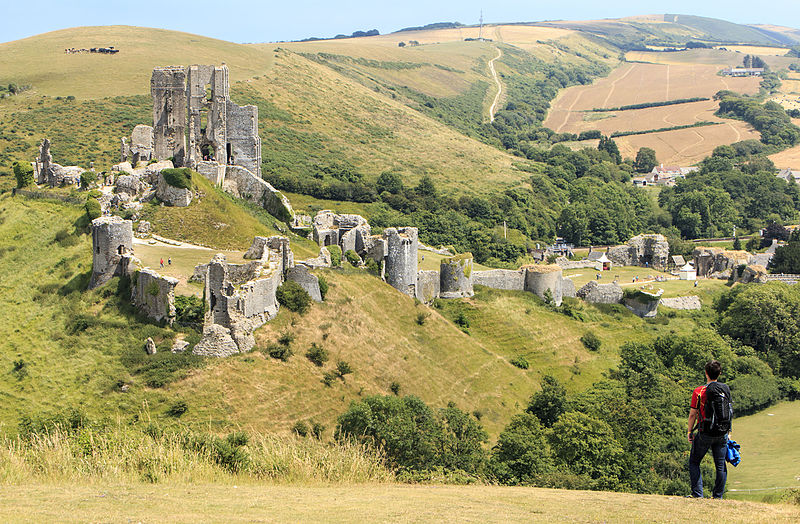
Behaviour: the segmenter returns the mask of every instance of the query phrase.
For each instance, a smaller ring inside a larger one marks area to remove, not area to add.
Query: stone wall
[[[174,322],[176,313],[174,303],[174,288],[179,283],[178,279],[160,275],[147,267],[136,272],[134,278],[135,282],[131,289],[132,295],[132,301],[141,314],[158,322],[163,321],[170,325]]]
[[[293,281],[297,283],[308,293],[312,300],[318,302],[322,302],[322,298],[320,290],[318,277],[310,273],[306,267],[302,266],[296,266],[287,271],[286,278],[287,281]]]
[[[133,233],[132,222],[116,216],[95,218],[91,223],[92,239],[93,266],[89,285],[89,289],[102,285],[113,277],[121,273],[120,263],[123,255],[133,254]]]
[[[439,271],[431,270],[418,271],[416,289],[416,298],[427,305],[440,296],[440,275]]]
[[[471,253],[465,253],[454,257],[441,259],[440,268],[440,297],[445,299],[470,297],[474,295],[472,274],[473,258]]]
[[[227,123],[226,127],[227,141],[231,149],[231,156],[228,163],[244,167],[261,179],[261,140],[258,133],[258,107],[251,105],[239,106],[229,100],[227,100]]]
[[[508,290],[523,291],[525,288],[525,272],[523,269],[517,270],[493,269],[495,270],[477,271],[473,271],[473,284],[485,286],[490,288]]]
[[[577,297],[584,299],[587,303],[600,303],[611,304],[620,303],[623,297],[623,290],[617,283],[605,284],[599,284],[595,281],[590,281],[576,292]]]
[[[569,278],[562,278],[562,296],[565,298],[576,298],[577,294],[575,285],[573,281]]]
[[[663,270],[667,268],[669,260],[669,245],[665,236],[658,234],[646,234],[636,236],[630,239],[625,246],[616,246],[609,249],[607,255],[614,264],[626,266],[631,265],[645,267],[650,267],[654,269]]]
[[[692,255],[695,269],[698,277],[727,279],[731,277],[732,271],[742,265],[746,265],[750,262],[752,255],[745,251],[726,251],[719,248],[705,247],[699,247],[694,250]]]
[[[669,308],[681,310],[700,310],[702,306],[701,302],[698,296],[685,296],[687,297],[664,298],[660,300],[661,305]]]
[[[630,298],[624,298],[623,303],[626,308],[641,318],[651,318],[657,315],[660,298],[661,297],[642,292],[641,296]]]
[[[236,197],[250,201],[262,207],[272,215],[283,221],[290,221],[294,212],[288,199],[270,184],[243,167],[230,165],[226,167],[225,176],[222,186],[225,191]]]

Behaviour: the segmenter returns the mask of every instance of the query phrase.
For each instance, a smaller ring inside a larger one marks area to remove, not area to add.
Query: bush
[[[323,382],[326,386],[331,387],[337,377],[336,373],[329,371],[327,371],[323,373]]]
[[[321,275],[318,276],[318,281],[320,293],[322,300],[324,301],[329,289],[329,285],[326,279]]]
[[[70,247],[78,244],[79,240],[77,236],[70,234],[67,229],[62,229],[57,232],[55,236],[55,240],[60,246],[65,247]]]
[[[98,177],[96,173],[92,171],[84,171],[80,176],[80,185],[82,189],[87,189],[97,181]]]
[[[285,346],[287,347],[291,345],[295,338],[293,334],[287,331],[287,332],[282,333],[279,337],[277,341],[279,345]]]
[[[316,344],[317,343],[312,343],[311,347],[308,350],[305,355],[309,360],[317,366],[321,367],[324,363],[328,361],[329,357],[327,351],[323,347]]]
[[[341,360],[337,360],[337,371],[338,375],[342,378],[346,375],[352,373],[352,369],[348,362]]]
[[[399,394],[401,387],[399,383],[395,381],[392,381],[390,385],[390,391],[395,395],[399,395]]]
[[[192,171],[188,168],[166,168],[161,171],[161,175],[167,184],[173,187],[185,189],[190,189],[193,187],[192,182]]]
[[[13,167],[14,176],[15,176],[18,189],[32,185],[34,184],[33,168],[30,164],[24,163],[14,162]]]
[[[272,358],[280,360],[284,362],[288,361],[288,360],[293,353],[289,347],[285,345],[277,344],[272,344],[266,347],[266,353]]]
[[[276,290],[276,297],[279,303],[292,311],[303,314],[310,308],[311,303],[311,299],[308,293],[297,283],[293,281],[286,281]]]
[[[361,259],[356,252],[352,250],[348,250],[345,254],[345,257],[350,264],[354,267],[358,267],[362,263]]]
[[[171,417],[178,418],[188,411],[188,404],[183,400],[179,400],[171,405],[167,410],[166,414]]]
[[[525,370],[529,369],[529,363],[525,357],[520,355],[510,360],[510,363],[516,367]]]
[[[342,253],[341,248],[337,245],[331,245],[326,247],[331,255],[331,261],[332,267],[340,267],[342,260]]]
[[[202,298],[192,295],[193,296],[176,295],[174,302],[176,313],[176,319],[179,323],[188,324],[202,324],[204,319],[205,309],[205,303]]]
[[[292,427],[292,431],[297,435],[301,437],[306,437],[309,433],[309,427],[305,422],[301,421],[297,421]]]
[[[311,426],[311,433],[317,440],[321,439],[324,432],[326,428],[324,424],[317,422],[312,421]]]
[[[427,320],[431,313],[427,312],[418,312],[415,320],[418,325],[423,326]]]
[[[591,351],[596,351],[600,349],[602,342],[599,338],[595,333],[591,331],[587,331],[580,339],[584,346]]]
[[[85,207],[86,213],[90,221],[102,216],[102,208],[98,200],[94,198],[89,198],[86,202]]]
[[[455,324],[462,328],[470,328],[470,323],[469,319],[466,315],[463,310],[459,312],[454,321]]]
[[[375,260],[371,258],[367,258],[365,265],[368,272],[369,273],[375,276],[380,276],[380,268],[378,264]]]

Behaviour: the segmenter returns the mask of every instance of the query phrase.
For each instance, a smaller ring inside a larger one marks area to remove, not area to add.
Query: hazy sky
[[[764,3],[736,0],[605,0],[532,0],[524,1],[502,0],[397,0],[390,2],[360,0],[320,1],[299,0],[265,1],[223,0],[216,2],[197,0],[191,2],[164,0],[89,0],[4,0],[0,10],[0,43],[49,31],[76,26],[120,24],[174,29],[237,42],[259,42],[302,39],[310,36],[329,37],[339,33],[349,34],[357,30],[377,29],[384,34],[401,28],[441,21],[456,21],[466,24],[477,23],[482,8],[486,22],[514,22],[562,19],[592,19],[656,13],[690,14],[720,18],[739,23],[767,23],[800,27],[800,8],[797,0],[771,0]]]

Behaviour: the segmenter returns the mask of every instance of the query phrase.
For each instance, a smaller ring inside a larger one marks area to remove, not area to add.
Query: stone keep
[[[388,228],[384,230],[383,237],[386,242],[385,275],[386,282],[403,293],[412,297],[416,296],[418,240],[418,230],[414,227],[402,227],[400,228]]]
[[[609,249],[607,256],[614,264],[621,265],[649,266],[655,269],[662,270],[666,269],[668,264],[669,252],[669,245],[665,236],[658,234],[646,234],[633,237],[623,246],[617,246]]]
[[[474,295],[472,274],[473,258],[471,253],[465,253],[460,255],[443,259],[440,264],[440,297],[445,299],[470,297]]]
[[[115,216],[101,217],[93,220],[91,225],[92,237],[93,268],[89,286],[89,290],[103,284],[115,276],[121,274],[121,263],[124,255],[129,255],[133,253],[133,233],[132,222]]]
[[[186,88],[186,72],[184,67],[160,67],[153,70],[151,81],[151,94],[153,101],[153,121],[154,157],[159,160],[165,160],[171,157],[175,166],[183,166],[186,158],[186,125],[187,111]]]
[[[129,143],[125,138],[121,139],[121,162],[129,161],[134,168],[140,162],[149,162],[153,157],[154,132],[153,127],[145,125],[137,125],[133,130]]]

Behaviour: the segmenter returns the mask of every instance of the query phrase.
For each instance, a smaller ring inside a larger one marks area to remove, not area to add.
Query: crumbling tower
[[[417,259],[418,251],[418,230],[414,227],[402,227],[400,228],[388,228],[384,230],[384,237],[386,244],[385,279],[391,286],[412,297],[416,296],[417,273],[418,265]]]
[[[151,93],[153,100],[153,111],[154,157],[159,160],[171,158],[176,166],[183,166],[186,159],[186,142],[185,133],[186,129],[187,107],[186,70],[181,66],[171,66],[154,68],[151,80]]]
[[[91,225],[93,246],[93,268],[89,286],[89,290],[103,284],[115,276],[122,274],[122,260],[125,255],[133,255],[133,241],[132,222],[115,216],[101,217],[93,220]]]
[[[443,259],[440,264],[440,298],[462,298],[474,296],[472,274],[473,258],[471,253],[466,253],[452,257]]]

